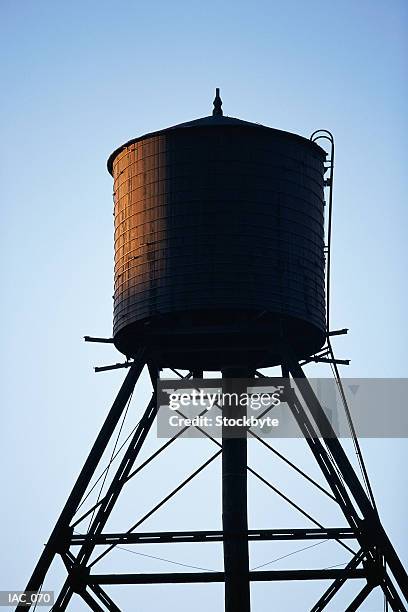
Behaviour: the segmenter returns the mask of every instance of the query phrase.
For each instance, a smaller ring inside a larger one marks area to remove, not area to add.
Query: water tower
[[[375,586],[380,587],[393,610],[406,610],[391,575],[404,596],[408,598],[407,575],[380,522],[370,487],[362,485],[300,365],[308,361],[329,362],[339,374],[329,338],[346,330],[330,330],[328,303],[334,146],[331,134],[321,130],[309,138],[223,115],[221,98],[217,89],[212,115],[135,138],[116,149],[107,162],[114,181],[115,265],[113,338],[86,338],[90,341],[111,342],[126,356],[126,363],[99,369],[126,367],[130,369],[25,590],[39,591],[55,555],[60,555],[67,569],[67,579],[52,609],[67,610],[73,593],[79,593],[92,610],[120,610],[104,589],[104,584],[191,583],[217,581],[225,583],[225,612],[250,612],[250,581],[330,579],[334,581],[311,610],[324,610],[347,579],[365,579],[364,586],[347,609],[356,610]],[[137,457],[157,414],[155,393],[139,423],[105,495],[84,515],[93,517],[88,532],[77,534],[84,517],[76,514],[145,364],[150,370],[154,391],[162,369],[185,370],[198,379],[207,371],[220,372],[225,379],[256,378],[260,368],[280,365],[285,381],[292,377],[297,391],[288,383],[284,396],[325,478],[332,497],[343,512],[350,529],[332,528],[248,530],[247,516],[247,434],[234,438],[223,437],[216,454],[222,457],[222,532],[143,533],[132,528],[125,533],[106,534],[103,529],[124,485],[132,475]],[[161,574],[95,574],[89,560],[97,546],[105,545],[101,558],[119,543],[205,541],[210,539],[224,543],[224,572]],[[353,540],[358,546],[346,568],[267,571],[249,570],[248,542],[255,540],[317,540],[322,539]],[[317,141],[329,141],[329,157]],[[325,197],[329,200],[325,221]]]

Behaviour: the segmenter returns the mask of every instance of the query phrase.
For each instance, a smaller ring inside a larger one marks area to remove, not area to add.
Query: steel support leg
[[[90,596],[92,595],[85,590],[79,594],[89,607],[89,608],[95,612],[105,612],[104,610],[99,604],[92,596]]]
[[[390,605],[393,612],[406,612],[406,609],[398,593],[389,576],[386,573],[380,585],[382,589],[387,601]]]
[[[90,589],[107,608],[111,612],[121,612],[120,608],[116,605],[110,597],[98,584],[88,586]]]
[[[84,571],[86,564],[90,557],[95,546],[93,536],[100,534],[106,523],[119,495],[127,481],[130,472],[147,436],[156,416],[157,410],[156,394],[154,393],[135,431],[127,449],[103,499],[90,526],[88,532],[75,561],[76,567]],[[73,591],[70,587],[70,582],[71,578],[69,575],[55,603],[56,610],[66,610]]]
[[[66,503],[26,587],[25,591],[39,591],[50,566],[60,546],[61,538],[69,527],[71,521],[97,467],[122,414],[145,364],[145,350],[140,350],[124,381],[92,448]],[[22,612],[28,610],[30,606],[24,605],[18,605],[15,611]]]
[[[347,607],[346,612],[356,612],[360,606],[365,600],[371,592],[373,589],[373,585],[367,583],[363,588],[358,594],[350,605]]]
[[[227,431],[231,435],[231,428],[223,428],[222,444],[222,513],[224,540],[223,544],[225,579],[225,612],[250,612],[250,602],[249,562],[247,534],[248,530],[247,507],[247,440],[245,428],[238,428],[233,432],[237,437],[226,437],[223,433]],[[240,370],[229,370],[223,372],[223,392],[237,392],[236,384],[229,390],[227,378],[235,379],[248,377],[248,372]],[[223,406],[223,417],[239,418],[246,415],[246,409],[238,404]]]
[[[357,504],[363,517],[364,536],[368,550],[372,546],[378,546],[383,554],[387,563],[393,574],[398,585],[408,602],[408,577],[406,571],[401,562],[383,527],[376,511],[373,507],[366,493],[332,427],[300,365],[288,356],[287,366],[323,438],[341,474]]]

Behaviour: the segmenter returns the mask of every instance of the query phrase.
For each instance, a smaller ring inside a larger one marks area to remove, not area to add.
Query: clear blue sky
[[[37,1],[15,2],[4,0],[0,3],[1,86],[2,284],[1,430],[2,474],[0,589],[23,588],[124,373],[93,374],[92,365],[121,360],[111,347],[82,344],[81,335],[110,335],[112,303],[112,183],[104,163],[112,150],[131,137],[210,113],[215,86],[220,86],[226,114],[306,135],[318,128],[329,128],[335,135],[337,144],[333,257],[333,327],[350,327],[350,335],[335,342],[339,357],[352,358],[348,376],[404,377],[407,373],[406,280],[407,175],[406,170],[407,114],[407,3],[403,0],[310,0],[173,2]],[[408,561],[406,534],[407,440],[363,442],[382,518],[403,560]],[[174,587],[139,587],[140,609],[160,610],[165,602],[171,609],[205,611],[222,609],[222,587]],[[154,525],[210,527],[219,521],[218,473],[215,468],[194,490],[171,509],[169,522]],[[282,612],[307,610],[320,591],[307,584],[287,590],[271,585],[256,585],[253,590],[254,611],[265,610],[267,597]],[[270,494],[255,486],[250,507],[252,526],[277,526],[284,514]],[[165,551],[145,546],[138,551],[197,565],[219,568],[218,557],[207,549],[174,548]],[[181,441],[168,460],[175,483],[203,453],[205,447]],[[116,557],[138,571],[173,571],[171,566],[119,551]],[[344,557],[339,549],[327,549],[316,548],[315,565],[340,563]],[[136,487],[124,517],[126,526],[143,511]],[[155,500],[166,465],[142,483]],[[277,546],[254,551],[254,565],[279,556]],[[283,472],[269,470],[270,455],[254,458],[267,475],[281,482]],[[140,411],[149,388],[145,380],[139,385],[134,410]],[[116,596],[125,609],[135,610],[129,589]],[[292,562],[269,567],[301,567],[307,558],[295,555]],[[324,511],[309,492],[305,505],[314,506],[316,515]],[[49,587],[55,588],[61,572],[57,566]],[[381,610],[374,597],[364,610]],[[330,375],[326,370],[309,368],[310,375]],[[83,610],[80,600],[73,600],[72,610]],[[215,521],[204,524],[210,510]]]

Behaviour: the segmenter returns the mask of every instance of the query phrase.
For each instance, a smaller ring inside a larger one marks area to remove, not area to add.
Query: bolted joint
[[[373,556],[363,560],[363,565],[367,572],[367,583],[373,587],[380,586],[382,582],[386,573],[385,568],[384,562],[384,558],[379,548],[377,546],[371,550]]]
[[[86,588],[88,580],[90,573],[90,568],[85,566],[73,565],[69,572],[69,582],[72,589],[75,593],[79,593],[83,592]]]
[[[367,583],[371,585],[373,588],[377,586],[381,585],[386,574],[385,568],[382,563],[377,561],[370,560],[363,562],[363,566],[364,566],[367,572]]]
[[[290,404],[297,401],[298,399],[294,389],[291,387],[289,383],[285,384],[284,384],[280,394],[280,398],[283,403],[287,403]]]
[[[68,551],[71,544],[72,539],[74,530],[73,527],[67,526],[61,530],[56,540],[53,548],[56,554],[64,555]]]
[[[386,543],[386,539],[382,530],[377,529],[376,521],[371,518],[369,519],[366,518],[361,520],[360,524],[360,528],[362,537],[368,546],[373,543],[373,538],[372,534],[375,533],[375,541],[376,551],[378,552],[382,546]]]

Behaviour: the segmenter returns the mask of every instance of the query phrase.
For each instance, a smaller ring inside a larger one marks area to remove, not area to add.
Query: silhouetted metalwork
[[[92,610],[120,610],[102,585],[224,582],[226,612],[250,612],[250,581],[333,580],[311,611],[324,611],[348,579],[365,579],[365,583],[346,610],[355,611],[378,586],[394,612],[407,612],[401,594],[408,601],[408,576],[380,521],[350,414],[349,421],[365,483],[363,487],[301,367],[310,362],[331,363],[341,390],[337,366],[349,362],[335,358],[329,338],[347,333],[347,329],[330,330],[330,252],[333,196],[334,138],[325,130],[314,133],[310,139],[222,115],[222,101],[217,88],[212,115],[131,140],[111,154],[107,165],[114,178],[115,220],[115,281],[113,338],[85,337],[88,342],[113,343],[127,358],[127,362],[99,367],[95,371],[130,368],[123,384],[28,583],[27,591],[39,591],[54,558],[60,555],[68,575],[52,610],[65,611],[76,592]],[[249,428],[248,433],[342,510],[349,527],[327,528],[247,464],[247,437],[216,439],[205,433],[216,448],[211,456],[123,533],[105,533],[104,527],[125,485],[162,453],[188,429],[187,425],[135,468],[135,463],[157,414],[155,386],[162,368],[169,368],[181,378],[202,377],[203,370],[222,371],[224,385],[231,378],[263,377],[258,368],[280,364],[285,382],[284,397],[326,481],[326,486],[317,482]],[[174,544],[182,542],[224,542],[224,572],[100,574],[93,567],[117,546],[156,543]],[[223,531],[139,532],[139,527],[216,459],[222,457]],[[345,567],[266,571],[249,570],[248,542],[259,541],[333,539],[353,556]],[[81,512],[91,480],[146,364],[153,384],[153,396],[125,446],[122,460],[106,491],[93,506]],[[309,529],[247,529],[247,473],[251,474],[314,525]],[[329,188],[328,239],[324,244],[324,189]],[[322,139],[330,141],[330,157],[313,141]],[[176,368],[189,370],[184,377]]]

